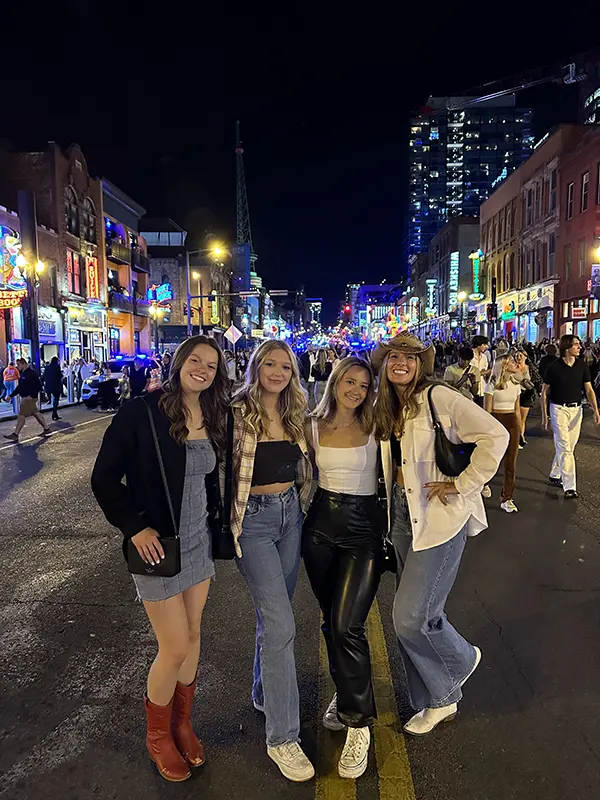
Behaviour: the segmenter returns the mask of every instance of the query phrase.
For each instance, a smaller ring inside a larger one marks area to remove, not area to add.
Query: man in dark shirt
[[[18,358],[16,364],[20,374],[17,388],[11,393],[10,398],[20,395],[21,400],[18,417],[14,433],[5,434],[4,438],[14,442],[19,442],[19,435],[25,424],[27,417],[33,416],[41,426],[43,435],[51,434],[51,430],[46,424],[38,408],[38,398],[42,388],[41,380],[37,372],[22,358]]]
[[[595,423],[600,425],[600,415],[587,364],[579,356],[582,348],[580,339],[576,335],[568,334],[562,336],[559,344],[560,358],[548,366],[545,371],[541,402],[543,428],[548,429],[548,398],[550,405],[550,412],[555,448],[555,455],[550,474],[550,482],[563,488],[566,498],[577,498],[574,450],[579,438],[583,416],[582,399],[584,391],[593,410]]]
[[[136,357],[133,365],[130,371],[131,398],[140,397],[146,388],[149,378],[149,372],[144,363],[144,360]]]
[[[538,366],[538,370],[543,381],[545,373],[549,366],[557,360],[557,347],[553,344],[549,343],[545,349],[545,354],[541,358]]]

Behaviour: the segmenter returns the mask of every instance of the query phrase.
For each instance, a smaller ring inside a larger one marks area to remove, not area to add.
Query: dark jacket
[[[44,386],[47,393],[51,395],[56,394],[61,394],[63,385],[62,381],[63,379],[62,373],[59,364],[50,363],[46,367],[44,373]]]
[[[186,448],[175,441],[169,433],[170,421],[159,409],[158,402],[162,392],[156,391],[142,398],[138,398],[125,403],[113,419],[105,434],[91,477],[92,490],[107,520],[124,534],[124,543],[146,527],[154,528],[161,536],[174,536],[177,532],[173,528],[167,497],[164,488],[149,421],[147,407],[151,410],[155,423],[176,521],[179,528],[186,464]],[[207,498],[209,517],[218,515],[220,506],[218,467],[206,478]]]
[[[37,398],[39,395],[42,387],[38,373],[31,367],[27,367],[20,375],[17,387],[15,389],[10,396],[13,397],[17,395],[23,398],[30,397]]]
[[[538,371],[543,381],[546,371],[551,364],[556,361],[558,357],[552,354],[546,354],[541,358],[538,367]]]

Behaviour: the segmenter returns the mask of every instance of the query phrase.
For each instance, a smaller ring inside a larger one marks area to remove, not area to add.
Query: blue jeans
[[[398,562],[397,585],[393,606],[393,620],[406,674],[410,703],[415,710],[441,707],[457,702],[462,698],[461,683],[475,666],[476,651],[450,624],[444,611],[446,601],[455,581],[466,542],[466,529],[462,530],[447,543],[426,550],[415,552],[412,548],[412,529],[405,491],[395,484],[393,499],[391,537],[395,547]]]
[[[267,745],[272,747],[291,741],[300,742],[299,697],[294,653],[295,623],[291,603],[297,580],[300,562],[301,533],[303,518],[296,489],[293,487],[280,494],[268,495],[250,495],[244,518],[240,540],[243,556],[236,559],[237,566],[246,582],[255,606],[257,619],[256,642],[252,696],[254,701],[265,709]]]

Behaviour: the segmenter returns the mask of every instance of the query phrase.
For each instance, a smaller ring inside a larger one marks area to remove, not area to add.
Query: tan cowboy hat
[[[428,345],[424,344],[417,336],[407,331],[403,331],[386,343],[378,343],[373,352],[371,362],[373,369],[377,373],[380,369],[386,356],[390,351],[394,350],[408,354],[413,354],[418,356],[423,364],[424,373],[431,376],[434,372],[435,358],[435,349],[432,344]]]

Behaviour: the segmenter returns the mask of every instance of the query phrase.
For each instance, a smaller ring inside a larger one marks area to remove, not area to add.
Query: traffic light
[[[497,310],[498,308],[496,303],[488,303],[487,306],[487,318],[488,322],[495,322],[497,319]]]
[[[350,314],[351,310],[351,306],[347,304],[344,308],[344,312],[347,314]]]

